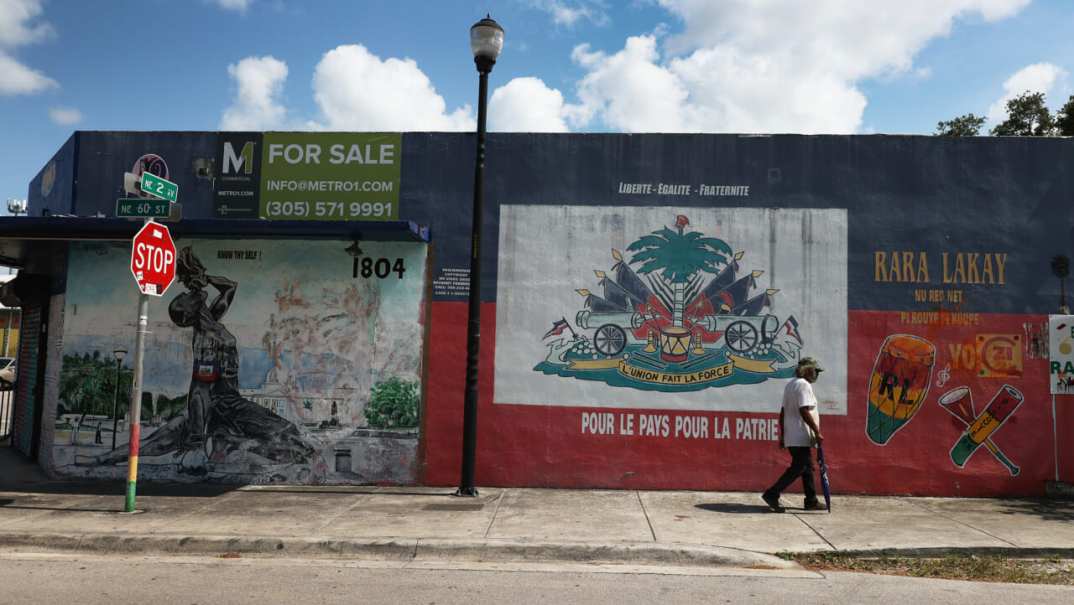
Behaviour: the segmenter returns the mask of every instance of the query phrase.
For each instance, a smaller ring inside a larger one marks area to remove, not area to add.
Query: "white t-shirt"
[[[788,447],[811,447],[814,443],[812,431],[800,415],[800,408],[808,408],[810,414],[819,429],[820,419],[817,410],[817,402],[811,384],[803,378],[794,378],[785,387],[782,406],[784,417],[783,427],[784,433],[784,445]]]

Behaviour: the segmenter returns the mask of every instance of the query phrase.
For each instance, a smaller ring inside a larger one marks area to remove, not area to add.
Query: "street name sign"
[[[166,200],[161,199],[135,198],[121,198],[116,200],[116,207],[115,216],[121,218],[166,218],[170,216],[171,212],[171,203]]]
[[[176,248],[167,226],[149,220],[132,239],[131,271],[140,290],[144,294],[162,297],[175,278],[176,264]]]
[[[171,182],[147,171],[142,173],[140,184],[141,189],[143,192],[171,202],[177,201],[178,184]]]

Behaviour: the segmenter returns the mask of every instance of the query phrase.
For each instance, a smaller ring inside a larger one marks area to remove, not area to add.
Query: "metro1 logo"
[[[132,239],[131,271],[142,294],[157,296],[162,296],[175,278],[176,264],[176,249],[169,230],[166,226],[149,220]]]

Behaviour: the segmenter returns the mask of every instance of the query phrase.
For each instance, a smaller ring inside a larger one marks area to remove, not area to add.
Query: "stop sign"
[[[144,294],[162,296],[175,278],[176,250],[168,228],[161,224],[149,220],[133,238],[132,246],[131,269],[140,291]]]

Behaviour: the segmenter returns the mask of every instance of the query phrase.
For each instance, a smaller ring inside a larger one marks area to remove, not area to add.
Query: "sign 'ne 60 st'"
[[[168,228],[161,224],[149,221],[138,232],[133,239],[132,246],[131,269],[140,291],[144,294],[162,296],[174,280],[176,268],[176,249]]]

